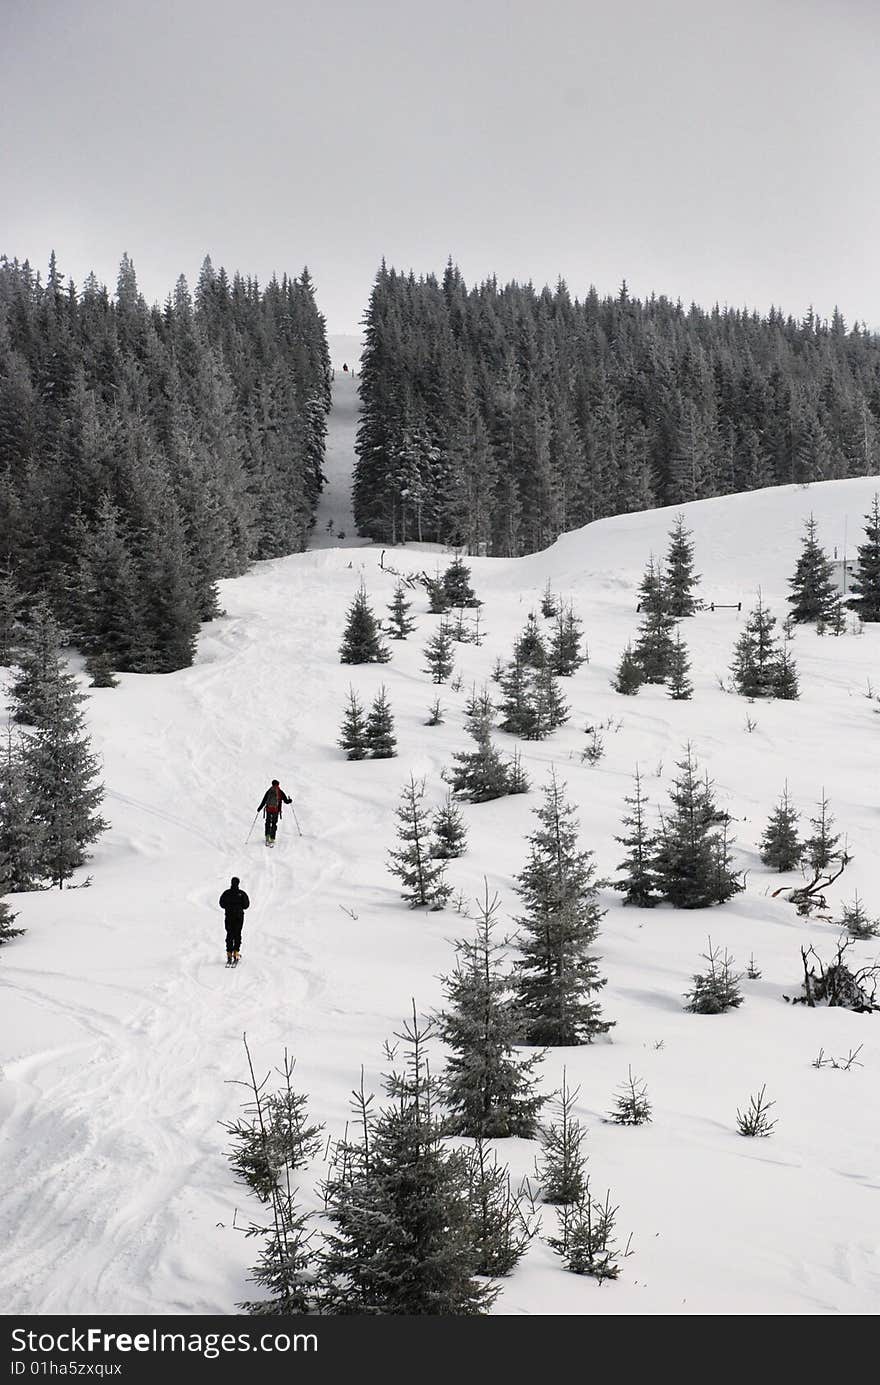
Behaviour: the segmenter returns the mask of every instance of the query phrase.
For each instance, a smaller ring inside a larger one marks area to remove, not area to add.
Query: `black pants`
[[[276,812],[265,812],[265,831],[266,839],[274,840],[276,836],[279,814]]]
[[[226,920],[226,946],[227,952],[235,952],[241,949],[242,922],[231,922]]]

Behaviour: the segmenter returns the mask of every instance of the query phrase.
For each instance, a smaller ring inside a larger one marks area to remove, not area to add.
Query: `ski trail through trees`
[[[332,386],[332,407],[328,416],[324,471],[326,480],[317,508],[315,522],[309,542],[309,549],[321,549],[337,547],[361,547],[369,545],[370,540],[357,536],[352,509],[351,491],[355,458],[355,445],[360,413],[360,404],[357,383],[350,374],[337,369]]]

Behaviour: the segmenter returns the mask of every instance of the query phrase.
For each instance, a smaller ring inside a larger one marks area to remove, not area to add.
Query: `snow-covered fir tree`
[[[786,781],[780,800],[769,819],[761,842],[760,853],[762,862],[776,871],[785,872],[793,870],[798,866],[803,854],[803,846],[798,833],[799,815],[791,802]]]
[[[533,672],[531,678],[531,701],[533,716],[530,728],[523,733],[527,739],[542,740],[567,721],[569,716],[568,707],[556,681],[549,662]]]
[[[97,812],[105,792],[98,780],[99,765],[86,732],[83,706],[88,699],[78,689],[75,677],[61,667],[54,681],[44,686],[40,699],[40,712],[33,731],[23,742],[22,757],[26,792],[34,803],[35,819],[43,835],[40,868],[42,874],[60,888],[88,858],[88,849],[109,826]]]
[[[403,640],[416,629],[416,622],[409,615],[412,603],[407,601],[403,582],[399,580],[396,585],[392,601],[389,605],[388,633],[392,639]]]
[[[740,694],[749,698],[797,698],[797,677],[795,667],[786,647],[781,651],[774,632],[776,620],[763,604],[762,596],[759,590],[756,608],[748,616],[743,632],[736,642],[731,670],[736,689]]]
[[[637,693],[644,680],[642,668],[630,642],[625,648],[621,657],[612,686],[616,692],[626,695],[633,695]]]
[[[37,818],[37,802],[28,784],[21,737],[15,736],[10,725],[0,752],[0,894],[32,890],[45,875],[46,825]]]
[[[670,653],[667,683],[669,696],[675,700],[689,700],[693,692],[693,686],[689,678],[690,664],[687,648],[682,640],[680,629],[676,629],[676,637]]]
[[[532,739],[536,718],[533,696],[532,671],[522,658],[515,657],[508,665],[500,681],[501,698],[499,708],[501,718],[500,729],[510,734]]]
[[[382,685],[374,699],[366,721],[365,740],[367,750],[371,758],[393,758],[397,753],[392,710],[389,702],[386,687]]]
[[[429,1069],[426,1046],[431,1031],[419,1025],[415,1015],[396,1036],[405,1048],[405,1071],[392,1073],[384,1080],[388,1102],[375,1116],[362,1101],[362,1138],[346,1144],[338,1154],[337,1169],[326,1184],[327,1214],[332,1225],[322,1260],[325,1311],[335,1314],[470,1316],[487,1312],[498,1290],[477,1275],[480,1258],[469,1205],[470,1172],[467,1154],[446,1145],[435,1081]]]
[[[730,852],[724,815],[717,809],[710,779],[701,777],[688,744],[685,758],[677,763],[678,775],[670,792],[671,808],[661,819],[653,865],[659,893],[676,908],[700,908],[724,902],[743,888],[730,866]]]
[[[484,802],[506,795],[512,791],[510,772],[491,740],[489,720],[485,718],[471,718],[466,729],[475,741],[475,748],[471,751],[455,753],[453,768],[444,772],[444,777],[458,797],[473,802]]]
[[[830,620],[839,597],[834,578],[833,565],[816,539],[816,522],[812,513],[806,523],[806,533],[802,540],[802,550],[797,562],[794,575],[789,583],[793,593],[787,598],[791,608],[791,615],[795,622],[804,623]]]
[[[444,614],[451,609],[451,603],[448,598],[442,576],[439,571],[432,577],[425,575],[423,579],[429,602],[429,614]]]
[[[367,723],[363,705],[352,687],[350,687],[338,744],[345,752],[347,760],[363,760],[368,756],[367,735]]]
[[[443,574],[442,584],[448,607],[453,608],[475,608],[481,605],[471,585],[471,572],[460,556],[456,556]]]
[[[0,666],[9,666],[13,661],[13,655],[21,633],[20,622],[22,604],[21,595],[11,570],[0,571]]]
[[[516,889],[525,910],[518,920],[517,999],[527,1042],[545,1045],[569,1045],[586,1043],[610,1029],[613,1023],[603,1019],[597,993],[606,983],[599,973],[598,958],[591,952],[604,911],[599,907],[592,852],[578,850],[578,823],[554,771],[545,791],[543,804],[536,811],[539,825],[529,838],[529,858],[517,878]]]
[[[518,1020],[512,1003],[513,979],[502,967],[503,945],[495,936],[497,912],[501,904],[497,894],[490,900],[487,883],[482,898],[477,900],[478,918],[474,938],[456,941],[456,966],[452,973],[442,978],[446,1004],[437,1017],[438,1032],[450,1053],[441,1080],[442,1097],[449,1112],[448,1129],[453,1134],[477,1138],[534,1137],[543,1098],[535,1091],[536,1069],[543,1055],[537,1054],[522,1060],[515,1054]]]
[[[441,909],[451,893],[451,887],[445,879],[446,862],[433,859],[431,852],[430,821],[423,804],[425,780],[417,781],[412,774],[402,793],[400,805],[397,809],[399,848],[389,853],[390,871],[401,880],[403,897],[412,908],[427,907],[433,910]]]
[[[366,590],[362,583],[350,608],[342,643],[340,647],[340,662],[349,664],[384,663],[390,659],[390,652],[382,642],[379,625],[368,602]]]
[[[547,661],[547,649],[535,614],[530,611],[525,627],[515,641],[513,654],[514,660],[536,669],[542,667]]]
[[[575,1104],[580,1093],[580,1087],[568,1088],[566,1068],[563,1068],[562,1085],[552,1104],[556,1117],[541,1133],[542,1156],[535,1166],[543,1201],[555,1205],[565,1205],[576,1203],[584,1192],[586,1161],[582,1146],[587,1132],[574,1113]]]
[[[548,660],[549,666],[553,674],[560,677],[571,676],[586,660],[586,654],[581,650],[583,622],[575,615],[572,605],[568,605],[556,614],[550,641]]]
[[[62,647],[63,635],[61,628],[49,608],[41,605],[34,613],[18,651],[18,662],[8,692],[13,719],[19,723],[35,725],[43,714],[49,691],[55,687],[63,669]]]
[[[700,579],[694,570],[694,552],[691,531],[686,530],[683,515],[679,514],[670,533],[670,544],[666,559],[664,593],[667,613],[674,621],[694,615],[696,608],[695,588]]]
[[[875,493],[869,514],[865,516],[865,540],[857,549],[858,569],[851,579],[849,599],[846,604],[866,623],[880,621],[880,494]]]
[[[626,835],[614,838],[627,849],[627,856],[618,868],[625,873],[622,878],[612,883],[614,888],[624,893],[623,904],[641,908],[651,908],[660,903],[654,866],[654,859],[657,843],[656,834],[648,826],[646,809],[648,801],[642,790],[640,771],[636,765],[633,793],[624,800],[630,807],[630,813],[623,818],[623,826],[630,829]]]
[[[452,640],[447,628],[444,623],[429,640],[423,651],[426,664],[424,671],[430,673],[432,682],[439,684],[445,682],[453,672],[454,664],[454,658]]]
[[[521,753],[515,748],[510,759],[508,769],[508,794],[513,795],[522,794],[528,792],[530,788],[530,781],[523,767]]]
[[[431,848],[431,853],[434,858],[443,860],[457,858],[464,854],[467,844],[467,832],[462,814],[450,791],[446,797],[444,804],[434,812],[432,823],[434,838]]]
[[[651,554],[639,586],[639,597],[638,610],[642,613],[662,616],[668,620],[669,614],[666,584],[662,565]]]

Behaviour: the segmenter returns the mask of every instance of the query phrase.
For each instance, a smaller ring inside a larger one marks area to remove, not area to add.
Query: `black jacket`
[[[229,887],[220,895],[219,904],[225,913],[226,922],[233,924],[242,924],[244,920],[244,912],[248,909],[250,901],[248,896],[242,889]]]
[[[257,811],[266,810],[272,812],[277,812],[281,815],[282,807],[282,803],[290,804],[292,800],[279,786],[276,791],[275,787],[271,785],[266,791],[258,807]]]

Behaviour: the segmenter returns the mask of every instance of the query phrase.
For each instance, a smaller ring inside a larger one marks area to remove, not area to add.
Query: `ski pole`
[[[298,832],[299,836],[302,837],[302,833],[301,829],[296,813],[294,805],[291,802],[291,807]]]
[[[245,844],[246,845],[248,844],[258,817],[259,817],[259,809],[258,809],[246,839]]]

